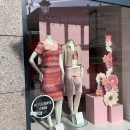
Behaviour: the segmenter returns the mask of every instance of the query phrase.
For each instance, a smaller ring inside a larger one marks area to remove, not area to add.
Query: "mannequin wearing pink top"
[[[69,40],[66,44],[62,46],[62,55],[64,68],[65,74],[65,81],[67,93],[68,100],[68,104],[70,109],[72,121],[73,122],[75,123],[73,116],[74,113],[75,115],[78,111],[78,109],[79,105],[82,92],[82,83],[83,73],[82,58],[81,49],[79,45],[74,44],[73,40]],[[75,97],[73,102],[73,86],[74,84],[75,92]],[[80,60],[78,59],[81,58]]]
[[[61,59],[60,52],[60,46],[53,40],[52,39],[50,35],[47,35],[44,41],[38,43],[37,47],[36,47],[34,52],[32,54],[29,60],[30,63],[34,69],[38,72],[39,76],[39,80],[41,81],[42,85],[41,93],[43,93],[47,94],[51,96],[55,102],[55,108],[56,120],[56,124],[60,124],[61,116],[62,109],[63,95],[61,87],[61,78],[60,71],[63,73],[61,74],[64,75],[63,66],[62,57]],[[34,62],[35,57],[39,54],[40,56],[42,61],[40,70]],[[47,117],[47,119],[49,127],[50,130],[53,130],[54,128],[51,118],[51,115]]]

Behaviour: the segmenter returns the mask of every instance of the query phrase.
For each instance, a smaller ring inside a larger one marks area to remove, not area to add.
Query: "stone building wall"
[[[23,46],[23,42],[22,17],[22,4],[21,0],[0,0],[0,130],[26,130],[26,118],[25,97],[25,88],[24,69],[24,59]]]

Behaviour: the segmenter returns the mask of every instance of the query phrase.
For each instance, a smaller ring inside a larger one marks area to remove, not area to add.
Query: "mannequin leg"
[[[70,110],[71,115],[70,118],[71,116],[71,120],[74,124],[75,122],[75,118],[74,111],[73,106],[74,108],[73,103],[73,89],[74,81],[73,80],[74,76],[73,78],[74,74],[74,69],[68,69],[65,71],[66,77],[65,76],[66,80],[64,81],[66,81],[67,95],[68,99],[68,103]]]
[[[75,121],[75,117],[74,113],[75,115],[74,111],[73,106],[71,109],[70,107],[71,116],[71,120],[73,123],[77,123]]]
[[[55,110],[56,120],[56,124],[60,124],[61,119],[62,107],[63,100],[59,100],[61,101],[56,101]]]
[[[78,111],[78,109],[81,97],[82,91],[82,80],[81,76],[76,76],[72,79],[74,79],[75,91],[74,105],[74,113],[76,114]]]
[[[73,107],[71,108],[70,109],[71,114],[75,114],[74,113]]]
[[[50,129],[51,130],[52,126],[53,128],[52,118],[51,120],[51,115],[47,117],[48,124]]]
[[[75,107],[74,105],[74,113],[76,114],[78,111],[78,107]]]
[[[67,91],[68,104],[70,109],[73,108],[73,69],[65,69],[65,83]]]
[[[68,104],[71,111],[73,111],[73,76],[71,75],[72,73],[72,71],[68,69],[66,72],[66,78],[65,76],[66,80],[65,79],[66,83],[67,95],[68,100]]]

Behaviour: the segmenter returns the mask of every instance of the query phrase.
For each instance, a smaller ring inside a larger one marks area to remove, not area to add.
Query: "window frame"
[[[29,79],[28,64],[29,64],[28,61],[28,46],[27,42],[28,44],[27,37],[27,26],[26,11],[26,0],[22,0],[22,20],[23,36],[23,41],[24,57],[24,67],[25,83],[25,95],[26,111],[26,130],[31,130],[30,115],[30,94],[29,83]],[[127,7],[130,7],[130,1],[126,0],[111,0],[113,1],[109,0],[92,0],[90,1],[95,1],[99,2],[108,3],[112,4],[119,5]]]

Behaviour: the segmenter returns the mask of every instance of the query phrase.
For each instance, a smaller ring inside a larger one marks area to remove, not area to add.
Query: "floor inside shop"
[[[111,123],[109,122],[96,125],[93,124],[86,120],[87,121],[87,125],[79,128],[73,127],[71,126],[67,123],[69,119],[69,111],[68,102],[66,97],[64,97],[63,107],[62,116],[61,123],[63,123],[65,128],[65,130],[130,130],[130,121],[125,120],[116,122],[115,123]],[[31,119],[31,130],[49,130],[47,124],[48,124],[46,119],[37,119],[33,117]],[[84,114],[85,115],[85,96],[82,96],[80,103],[79,111],[82,111]],[[54,126],[55,124],[55,113],[52,113],[52,119]],[[83,117],[85,118],[85,116]]]
[[[67,118],[66,117],[62,117],[61,123],[62,122],[64,124],[65,130],[130,130],[130,122],[125,120],[113,123],[109,123],[109,122],[96,125],[91,124],[93,123],[88,122],[88,124],[86,126],[79,128],[72,127],[67,124],[66,122]],[[38,122],[34,121],[36,122],[31,123],[31,130],[49,130],[48,127],[47,123],[46,121],[42,121]],[[55,121],[53,118],[53,122],[55,125]]]

